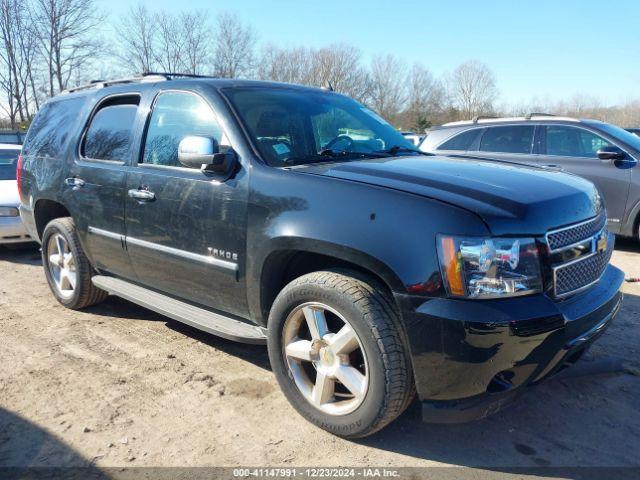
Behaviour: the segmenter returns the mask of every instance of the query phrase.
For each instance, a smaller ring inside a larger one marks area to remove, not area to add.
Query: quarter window
[[[199,96],[185,92],[165,92],[158,96],[154,105],[147,131],[142,162],[145,164],[178,167],[184,167],[178,160],[178,147],[181,140],[188,136],[201,136],[213,138],[221,145],[227,143],[223,138],[223,133],[210,106]]]
[[[531,154],[535,127],[527,125],[513,125],[511,126],[490,127],[484,134],[480,143],[480,151],[503,153]]]
[[[438,147],[437,150],[442,150],[465,151],[469,150],[474,141],[476,140],[481,130],[482,129],[472,129],[461,133],[448,140]]]
[[[584,129],[567,126],[554,126],[546,126],[546,151],[547,155],[574,157],[578,157],[597,158],[597,151],[604,147],[612,145],[601,137]]]
[[[82,152],[85,158],[115,161],[125,161],[129,153],[139,100],[138,96],[120,97],[106,101],[96,113],[92,119],[86,134]]]

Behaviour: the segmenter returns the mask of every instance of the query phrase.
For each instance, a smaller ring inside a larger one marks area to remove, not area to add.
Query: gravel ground
[[[350,442],[330,435],[305,422],[285,401],[269,368],[266,348],[232,343],[200,332],[116,298],[82,312],[69,311],[57,304],[47,288],[37,250],[0,250],[0,466],[14,466],[256,466],[467,466],[492,475],[503,474],[511,467],[561,466],[640,466],[640,356],[640,284],[626,284],[624,306],[614,324],[570,374],[535,387],[512,407],[486,420],[459,426],[422,425],[417,403],[387,429],[367,439]],[[630,276],[640,277],[640,244],[620,240],[612,261]]]

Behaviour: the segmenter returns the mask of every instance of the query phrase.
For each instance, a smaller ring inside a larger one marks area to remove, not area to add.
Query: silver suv
[[[419,146],[425,152],[519,163],[554,166],[586,178],[597,186],[605,200],[608,213],[608,225],[611,232],[624,236],[640,238],[640,172],[637,166],[640,155],[640,137],[614,125],[592,120],[582,120],[545,114],[530,114],[525,117],[503,118],[477,117],[470,121],[454,122],[430,129],[426,138]]]

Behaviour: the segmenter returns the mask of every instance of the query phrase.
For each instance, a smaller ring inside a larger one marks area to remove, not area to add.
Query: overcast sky
[[[438,76],[468,59],[476,59],[486,63],[496,73],[501,102],[527,102],[535,97],[559,100],[578,94],[595,96],[606,103],[615,103],[640,96],[640,0],[537,0],[533,2],[498,0],[392,1],[356,0],[236,0],[228,1],[204,0],[148,0],[142,2],[152,9],[160,8],[172,11],[204,9],[213,17],[221,10],[234,11],[254,26],[262,42],[271,42],[284,46],[304,45],[317,46],[338,42],[349,43],[361,49],[366,59],[377,53],[394,53],[408,62],[421,62]],[[133,3],[127,0],[97,0],[115,21]]]

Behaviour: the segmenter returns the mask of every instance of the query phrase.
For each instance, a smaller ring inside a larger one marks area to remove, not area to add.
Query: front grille
[[[604,228],[606,221],[606,213],[602,212],[600,215],[588,221],[580,223],[576,225],[553,231],[547,234],[547,240],[550,250],[554,251],[590,238],[599,232]]]
[[[585,287],[595,282],[601,277],[609,262],[613,251],[612,244],[614,240],[610,240],[606,251],[602,252],[597,252],[583,258],[579,258],[567,264],[558,266],[554,270],[555,285],[554,286],[556,297],[564,297]],[[608,235],[608,232],[603,232]]]

